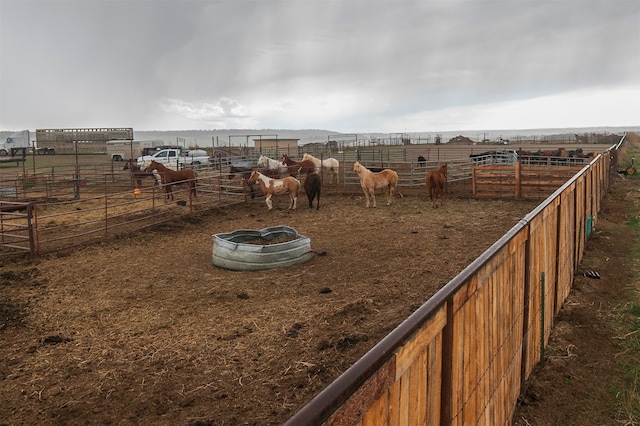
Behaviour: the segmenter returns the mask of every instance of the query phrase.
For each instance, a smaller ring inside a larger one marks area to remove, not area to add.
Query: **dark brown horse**
[[[136,182],[138,188],[142,186],[142,178],[152,177],[156,178],[153,172],[149,172],[143,171],[139,165],[133,160],[129,160],[125,162],[123,170],[129,170],[131,175],[132,180]]]
[[[443,197],[447,180],[447,163],[442,163],[437,169],[431,170],[427,173],[426,180],[426,184],[431,200],[433,207],[438,207],[438,205],[442,205]]]
[[[289,174],[293,176],[298,176],[302,174],[308,175],[309,173],[313,173],[315,170],[315,165],[313,161],[309,160],[303,160],[298,162],[290,158],[287,154],[283,154],[282,161],[288,168]]]
[[[320,176],[316,171],[307,175],[304,184],[305,191],[307,195],[309,204],[309,208],[313,208],[313,201],[317,196],[317,201],[316,210],[319,210],[321,189],[322,185],[322,180]]]
[[[186,183],[189,188],[189,192],[196,196],[196,184],[197,184],[195,171],[187,168],[179,171],[173,170],[166,167],[162,164],[155,161],[151,161],[150,165],[146,167],[145,172],[151,172],[156,170],[160,176],[166,192],[166,199],[174,199],[172,191],[172,185],[177,184]]]

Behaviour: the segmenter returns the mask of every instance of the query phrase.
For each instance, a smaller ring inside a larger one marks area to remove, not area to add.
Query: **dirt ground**
[[[310,210],[301,198],[297,212],[287,212],[287,197],[276,198],[274,211],[268,212],[262,200],[163,225],[152,230],[35,261],[16,261],[0,266],[0,424],[149,424],[276,425],[284,422],[537,205],[537,202],[487,201],[448,197],[441,208],[432,209],[425,195],[415,194],[396,199],[395,205],[366,209],[363,196],[330,195],[322,198],[320,210]],[[533,380],[517,414],[517,424],[610,424],[614,416],[603,409],[607,396],[603,378],[618,373],[610,359],[617,352],[610,330],[600,328],[598,318],[620,302],[622,290],[632,277],[625,244],[631,236],[613,233],[633,200],[618,194],[612,202],[607,202],[584,262],[603,276],[597,281],[579,277],[567,308],[559,316],[548,354],[548,361]],[[284,224],[311,238],[314,259],[291,268],[253,272],[231,271],[212,266],[212,234],[240,229],[256,229]]]
[[[556,319],[544,360],[544,365],[536,370],[529,382],[514,418],[514,424],[520,426],[583,425],[639,425],[640,420],[621,407],[632,404],[639,405],[637,392],[625,396],[623,378],[625,374],[622,364],[628,363],[637,367],[640,356],[636,353],[630,353],[623,343],[636,335],[640,318],[631,308],[633,302],[637,307],[640,284],[640,266],[637,259],[637,232],[630,232],[626,221],[637,221],[640,213],[640,190],[637,179],[616,179],[611,192],[606,197],[591,238],[587,242],[585,256],[575,279],[573,290]],[[592,279],[583,275],[589,271],[599,272],[601,279]],[[628,322],[631,332],[620,325]],[[624,401],[632,397],[635,401]]]

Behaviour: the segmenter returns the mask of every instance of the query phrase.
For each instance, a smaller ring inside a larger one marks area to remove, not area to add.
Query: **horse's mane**
[[[315,172],[316,164],[312,161],[308,159],[303,160],[298,162],[290,158],[287,154],[283,154],[282,161],[288,168],[290,172],[292,171],[296,173],[301,173],[306,174]]]
[[[156,166],[159,170],[160,171],[164,171],[171,170],[163,164],[159,162],[154,161],[156,160],[151,160],[151,163],[156,165]]]

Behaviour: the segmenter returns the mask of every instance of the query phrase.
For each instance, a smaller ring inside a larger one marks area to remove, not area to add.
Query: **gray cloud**
[[[548,97],[567,104],[566,126],[572,126],[581,110],[568,106],[578,92],[593,102],[593,108],[602,108],[600,125],[638,124],[640,105],[631,101],[612,113],[610,104],[597,103],[603,93],[628,93],[631,100],[640,98],[640,0],[613,0],[581,2],[567,1],[328,1],[64,1],[0,0],[0,130],[51,127],[129,126],[138,129],[234,128],[323,128],[340,131],[403,131],[389,126],[401,126],[423,131],[450,126],[482,125],[482,111],[502,105],[521,110],[521,115],[542,116],[543,111],[531,109],[532,100]],[[512,125],[505,116],[504,127]]]

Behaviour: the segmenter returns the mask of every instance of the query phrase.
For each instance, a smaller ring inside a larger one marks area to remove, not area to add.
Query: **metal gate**
[[[0,201],[0,256],[14,255],[18,252],[30,253],[31,255],[35,255],[35,246],[34,233],[32,224],[33,210],[33,203]]]

